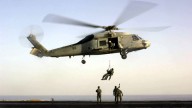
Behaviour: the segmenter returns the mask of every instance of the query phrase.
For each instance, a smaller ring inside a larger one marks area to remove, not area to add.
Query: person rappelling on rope
[[[110,61],[109,64],[109,68],[107,69],[107,73],[103,75],[102,79],[100,80],[107,80],[109,76],[109,80],[110,80],[114,72],[114,69],[112,68],[110,68]]]

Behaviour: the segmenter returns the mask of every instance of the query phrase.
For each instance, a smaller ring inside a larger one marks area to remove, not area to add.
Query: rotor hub
[[[106,30],[105,31],[118,30],[120,30],[114,25],[110,26],[105,26],[101,27]]]

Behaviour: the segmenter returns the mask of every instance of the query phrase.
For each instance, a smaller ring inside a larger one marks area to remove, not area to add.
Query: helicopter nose
[[[146,48],[150,47],[151,43],[149,41],[145,40],[143,42],[144,47]]]

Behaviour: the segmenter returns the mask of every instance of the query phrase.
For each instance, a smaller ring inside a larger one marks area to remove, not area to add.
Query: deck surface
[[[0,108],[117,108],[115,107],[122,108],[128,108],[126,107],[132,108],[136,108],[134,107],[141,108],[177,108],[192,108],[192,101],[125,101],[121,103],[115,104],[117,103],[111,102],[103,102],[99,104],[95,103],[97,102],[87,101],[0,101]]]

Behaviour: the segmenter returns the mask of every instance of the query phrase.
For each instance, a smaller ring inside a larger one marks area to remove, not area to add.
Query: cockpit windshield
[[[142,39],[142,38],[137,35],[133,34],[135,35],[132,35],[133,41],[136,41]]]
[[[87,42],[93,39],[94,37],[93,33],[92,35],[89,35],[84,38],[75,44],[82,44]]]

